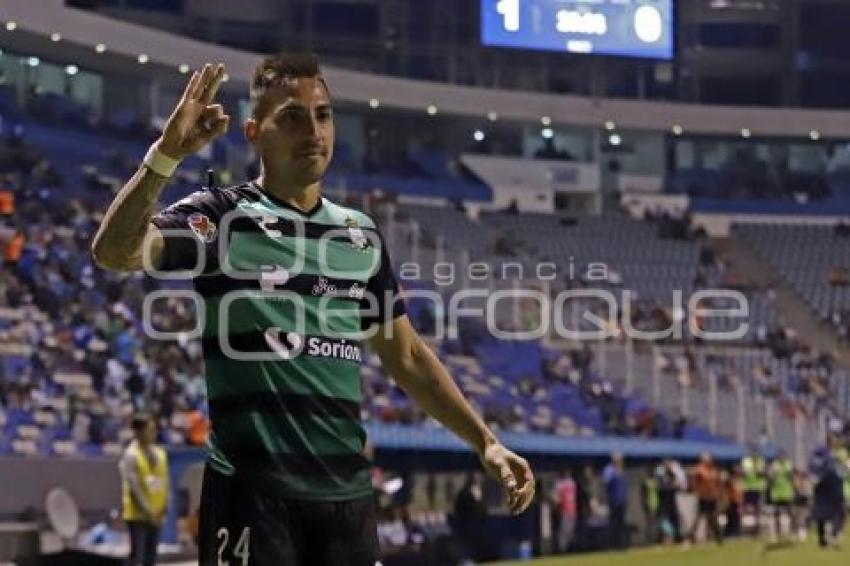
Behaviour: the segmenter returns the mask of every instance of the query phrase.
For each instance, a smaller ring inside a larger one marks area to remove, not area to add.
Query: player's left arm
[[[469,444],[479,457],[485,470],[502,484],[507,491],[509,507],[514,514],[520,513],[528,507],[534,497],[535,481],[531,468],[526,460],[504,447],[465,398],[443,364],[416,332],[405,314],[384,323],[368,342],[371,349],[376,352],[390,375],[426,412]]]

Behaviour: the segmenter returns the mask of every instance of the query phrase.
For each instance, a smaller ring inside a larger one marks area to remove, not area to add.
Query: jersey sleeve
[[[220,220],[231,206],[221,190],[203,190],[195,192],[162,210],[152,218],[152,223],[163,233],[164,247],[158,269],[164,271],[191,270],[197,267],[203,272],[212,271],[217,264],[217,257]]]
[[[377,269],[368,281],[366,288],[367,293],[363,305],[363,312],[361,318],[361,328],[365,330],[374,324],[384,324],[406,314],[406,307],[400,292],[399,286],[394,273],[384,238],[379,234],[381,248],[380,257],[380,262]]]

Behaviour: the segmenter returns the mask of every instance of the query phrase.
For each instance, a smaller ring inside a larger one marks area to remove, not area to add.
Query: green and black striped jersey
[[[383,239],[369,216],[322,198],[313,210],[303,212],[274,198],[252,182],[231,188],[197,192],[158,213],[152,221],[164,233],[165,245],[159,267],[160,271],[193,270],[193,284],[203,302],[203,345],[211,421],[209,464],[222,473],[246,475],[273,493],[297,499],[340,500],[367,496],[371,491],[369,464],[363,453],[366,435],[359,418],[361,397],[360,364],[362,356],[360,332],[372,324],[386,322],[405,313]]]

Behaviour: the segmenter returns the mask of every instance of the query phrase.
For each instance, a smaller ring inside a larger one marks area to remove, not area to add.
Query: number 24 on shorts
[[[232,566],[248,566],[249,562],[250,532],[250,527],[244,527],[241,532],[232,552],[232,556],[240,561]],[[231,562],[225,558],[225,555],[231,534],[227,528],[222,527],[217,532],[216,536],[219,541],[217,566],[231,566]]]

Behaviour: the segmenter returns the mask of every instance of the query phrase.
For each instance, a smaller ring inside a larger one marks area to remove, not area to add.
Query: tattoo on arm
[[[97,263],[106,268],[121,271],[137,270],[142,268],[143,246],[159,197],[168,180],[143,165],[124,186],[111,204],[94,239],[92,251]],[[156,261],[158,246],[161,250],[161,242],[152,251],[151,257]]]

